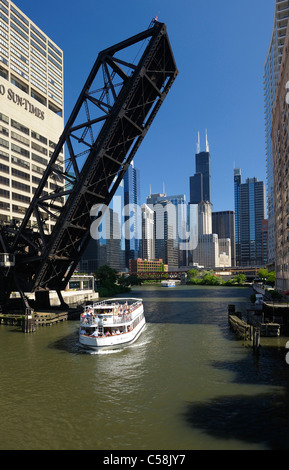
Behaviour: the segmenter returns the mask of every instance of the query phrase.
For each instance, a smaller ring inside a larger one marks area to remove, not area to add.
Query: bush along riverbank
[[[223,280],[221,276],[214,274],[214,271],[203,271],[201,272],[197,270],[193,269],[187,273],[187,285],[200,285],[223,286],[245,286],[246,280],[246,276],[243,274],[239,274],[228,280],[227,281]]]
[[[137,277],[133,275],[119,275],[116,270],[113,269],[108,266],[104,265],[98,269],[95,275],[96,279],[97,288],[96,289],[99,294],[99,297],[112,297],[124,293],[131,292],[131,286],[141,284]]]

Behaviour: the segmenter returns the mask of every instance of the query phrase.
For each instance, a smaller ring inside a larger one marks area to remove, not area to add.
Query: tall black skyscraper
[[[190,204],[197,204],[201,202],[211,203],[211,159],[210,157],[208,140],[206,134],[206,151],[201,153],[200,148],[200,138],[198,135],[197,153],[195,157],[195,161],[196,171],[194,176],[190,177]]]

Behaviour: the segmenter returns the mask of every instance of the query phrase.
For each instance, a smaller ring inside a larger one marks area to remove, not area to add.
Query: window
[[[2,121],[8,124],[9,124],[9,117],[5,115],[2,113],[0,113],[0,121]]]
[[[9,142],[2,138],[0,138],[0,146],[4,147],[9,148]]]
[[[20,89],[25,92],[28,93],[28,86],[22,82],[17,78],[15,76],[11,76],[11,83],[13,84]]]
[[[11,146],[11,150],[12,150],[17,153],[21,154],[21,155],[29,158],[30,156],[30,152],[26,150],[19,146],[12,143]]]
[[[30,176],[29,174],[17,169],[13,168],[12,169],[12,175],[28,181],[30,181]]]
[[[35,139],[39,141],[44,144],[47,144],[47,139],[43,136],[38,133],[34,132],[36,131],[31,131],[31,136]]]
[[[30,145],[30,143],[28,139],[27,138],[12,131],[11,132],[11,138],[13,138],[13,139],[18,141],[19,142],[20,142],[29,147]]]
[[[47,149],[34,142],[32,142],[31,145],[32,148],[45,155],[47,155]]]
[[[30,193],[30,186],[26,185],[23,183],[17,181],[13,181],[12,179],[12,187],[16,189]]]

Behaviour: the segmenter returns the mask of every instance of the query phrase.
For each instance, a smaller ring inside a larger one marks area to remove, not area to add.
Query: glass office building
[[[140,193],[140,177],[139,170],[135,167],[133,161],[126,172],[123,180],[124,182],[124,194],[125,218],[125,247],[126,267],[129,268],[129,260],[139,258],[140,252],[140,243],[142,230],[141,225]]]
[[[263,266],[262,237],[262,224],[266,214],[265,205],[265,187],[264,182],[260,181],[256,178],[248,178],[245,183],[241,183],[241,173],[240,169],[235,169],[234,175],[235,195],[235,222],[236,252],[236,262],[237,266]]]

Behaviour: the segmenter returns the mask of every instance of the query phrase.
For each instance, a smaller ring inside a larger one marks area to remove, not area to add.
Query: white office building
[[[142,225],[142,230],[141,251],[142,259],[149,260],[155,260],[155,248],[154,225],[154,211],[146,204],[141,205]]]
[[[64,127],[63,104],[63,54],[61,49],[22,12],[15,4],[8,0],[0,0],[0,184],[0,223],[5,224],[14,221],[21,221],[46,168]],[[55,177],[49,179],[45,189],[48,193],[59,190],[63,183],[60,178]],[[64,169],[64,154],[62,153],[56,162],[60,169]],[[48,218],[46,213],[46,221],[45,230],[50,231],[54,222]],[[59,198],[55,203],[61,206],[64,202],[63,198]]]

